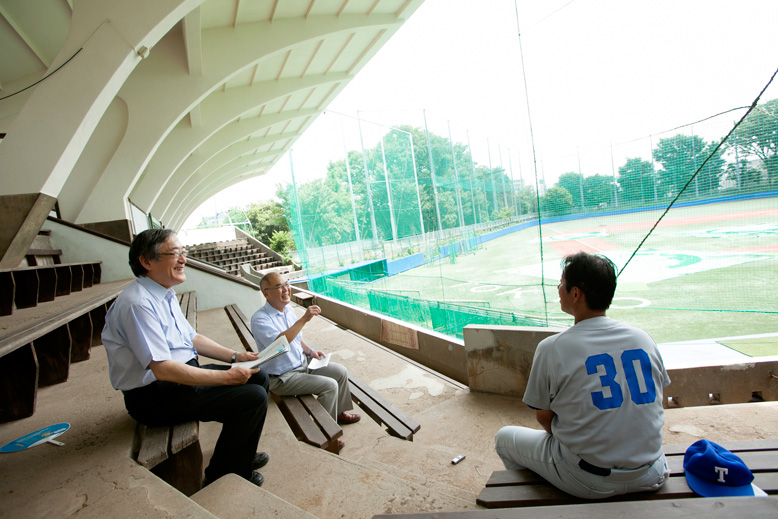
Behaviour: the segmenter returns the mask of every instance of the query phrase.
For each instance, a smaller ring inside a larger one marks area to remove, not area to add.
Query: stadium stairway
[[[121,394],[109,387],[106,356],[100,346],[93,348],[92,359],[74,365],[70,379],[53,390],[42,387],[34,416],[0,425],[0,445],[53,423],[68,422],[72,427],[57,439],[65,445],[44,444],[23,451],[0,455],[0,516],[32,518],[77,516],[86,518],[151,517],[234,518],[268,517],[333,519],[340,518],[371,518],[374,514],[424,512],[476,509],[475,498],[492,472],[503,468],[493,449],[493,435],[501,426],[511,424],[534,426],[534,415],[518,398],[476,393],[318,316],[306,328],[306,337],[412,417],[423,425],[411,443],[388,435],[368,417],[355,424],[344,426],[345,447],[338,456],[297,441],[275,405],[271,403],[259,448],[270,454],[270,463],[261,470],[266,480],[260,489],[236,477],[226,476],[188,499],[129,458],[135,422],[125,412]],[[702,436],[715,441],[770,438],[778,428],[778,403],[763,403],[668,410],[664,441],[668,444],[691,443]],[[222,308],[198,312],[198,330],[237,351],[242,348]],[[200,440],[206,464],[221,427],[216,423],[201,423]],[[454,466],[451,459],[462,453],[468,457]]]

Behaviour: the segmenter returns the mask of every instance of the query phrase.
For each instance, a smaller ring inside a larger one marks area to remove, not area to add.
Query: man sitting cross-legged
[[[523,401],[535,410],[537,419],[543,430],[514,426],[503,427],[496,435],[496,449],[506,468],[511,470],[530,469],[563,491],[586,499],[600,499],[631,492],[655,491],[667,481],[669,473],[662,448],[663,404],[663,389],[670,381],[657,346],[646,332],[605,317],[616,290],[616,268],[607,257],[580,252],[565,258],[558,292],[562,311],[573,315],[575,323],[570,329],[541,341],[536,350]]]
[[[269,273],[262,278],[260,286],[267,301],[265,305],[255,312],[251,320],[251,329],[260,352],[283,334],[290,344],[290,351],[264,364],[263,369],[269,374],[270,390],[279,395],[295,395],[314,394],[327,412],[341,424],[350,424],[358,421],[361,416],[346,412],[353,408],[348,381],[348,373],[345,367],[333,362],[312,372],[308,368],[309,359],[320,359],[326,357],[323,352],[314,350],[303,338],[302,329],[313,317],[320,314],[320,308],[315,305],[310,305],[299,320],[290,305],[291,288],[284,276],[276,273]],[[344,443],[338,439],[339,448],[343,447]]]

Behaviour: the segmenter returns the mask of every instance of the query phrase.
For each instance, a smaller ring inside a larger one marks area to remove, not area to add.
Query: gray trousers
[[[308,373],[307,364],[278,376],[269,376],[269,390],[279,395],[299,395],[312,394],[317,396],[318,400],[334,420],[339,413],[353,409],[348,380],[348,371],[344,366],[330,361],[327,366]]]
[[[610,476],[602,476],[589,473],[578,466],[580,458],[558,442],[556,438],[542,430],[513,426],[507,426],[500,429],[495,438],[496,449],[507,470],[530,469],[561,490],[578,497],[589,499],[600,499],[627,493],[658,490],[670,476],[664,454],[660,456],[655,462],[633,470],[613,470]]]

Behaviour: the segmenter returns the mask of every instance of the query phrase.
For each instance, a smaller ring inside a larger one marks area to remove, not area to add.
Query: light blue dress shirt
[[[147,277],[139,277],[121,293],[107,312],[105,325],[102,334],[102,341],[108,357],[110,381],[115,389],[128,390],[148,385],[156,379],[148,367],[151,361],[172,360],[185,363],[197,357],[197,353],[192,342],[197,333],[182,314],[174,290],[165,288]]]
[[[297,322],[297,317],[290,305],[286,305],[282,313],[267,303],[254,313],[251,319],[251,330],[257,344],[258,351],[261,351],[272,343],[280,334],[288,329]],[[301,331],[290,344],[290,351],[266,363],[261,367],[270,375],[281,375],[304,364],[306,359],[301,342],[303,333]]]

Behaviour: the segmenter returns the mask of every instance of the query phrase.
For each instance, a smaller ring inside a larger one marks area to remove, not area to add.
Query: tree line
[[[515,178],[502,167],[492,167],[472,162],[469,147],[421,128],[403,126],[390,130],[374,145],[363,151],[350,150],[345,159],[329,162],[325,177],[295,185],[277,186],[278,201],[251,204],[242,211],[251,222],[255,236],[278,251],[274,245],[292,248],[290,230],[294,230],[298,247],[316,247],[364,239],[390,240],[427,232],[538,213],[538,202],[543,214],[555,215],[666,203],[687,185],[684,197],[705,198],[725,192],[762,191],[775,189],[778,178],[778,98],[756,107],[723,145],[714,152],[718,142],[709,142],[696,135],[678,134],[659,140],[652,151],[652,161],[630,157],[619,167],[617,176],[599,173],[585,177],[579,172],[564,172],[554,185],[538,194],[534,185]]]

